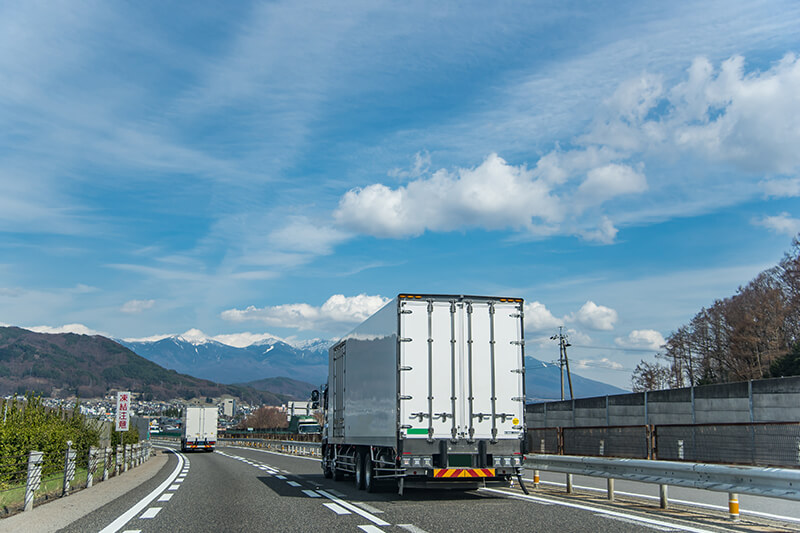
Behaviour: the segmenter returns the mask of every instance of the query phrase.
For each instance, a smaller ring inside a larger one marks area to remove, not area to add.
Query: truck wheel
[[[375,473],[374,468],[374,464],[370,457],[366,455],[365,460],[365,469],[364,473],[365,483],[365,488],[367,492],[372,493],[376,492],[376,481],[374,478]]]
[[[333,478],[333,471],[331,467],[332,463],[332,457],[331,459],[330,454],[327,450],[325,456],[323,459],[322,464],[323,474],[324,478],[329,479]]]
[[[334,460],[332,463],[332,473],[334,481],[339,481],[343,480],[344,476],[344,472],[337,468],[337,462]]]
[[[355,455],[355,482],[356,488],[360,490],[364,490],[365,486],[365,482],[364,469],[365,459],[363,451],[357,451]]]

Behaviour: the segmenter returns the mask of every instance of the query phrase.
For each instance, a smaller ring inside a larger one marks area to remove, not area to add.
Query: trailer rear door
[[[519,438],[524,417],[524,388],[521,301],[463,297],[454,298],[400,299],[400,423],[406,439],[486,439]]]

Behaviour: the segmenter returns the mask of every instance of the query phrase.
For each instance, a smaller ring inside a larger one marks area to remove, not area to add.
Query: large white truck
[[[205,451],[213,451],[217,440],[218,411],[217,407],[196,406],[185,405],[182,420],[183,429],[181,443],[181,449],[183,452],[200,450]]]
[[[470,489],[491,484],[508,484],[515,475],[523,488],[521,474],[526,442],[524,368],[523,300],[518,298],[416,294],[400,294],[330,349],[328,381],[322,391],[324,422],[322,441],[322,468],[325,476],[339,480],[352,475],[358,488],[374,491],[379,481],[396,481],[400,495],[406,487],[433,487]]]

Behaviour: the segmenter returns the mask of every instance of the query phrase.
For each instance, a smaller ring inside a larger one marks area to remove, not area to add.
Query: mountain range
[[[153,341],[118,341],[138,354],[163,366],[186,374],[227,383],[243,383],[254,388],[275,387],[277,382],[270,382],[264,378],[276,378],[289,376],[306,384],[291,388],[294,395],[300,394],[309,383],[313,384],[308,391],[327,380],[328,348],[336,341],[319,339],[292,343],[273,337],[242,347],[234,347],[203,336],[189,333],[168,337]],[[560,399],[560,379],[558,366],[527,356],[526,361],[526,394],[529,399]],[[628,392],[620,388],[572,373],[573,386],[576,397],[587,397]],[[569,391],[565,379],[565,396],[569,399]],[[274,393],[281,389],[267,388]]]
[[[128,390],[140,392],[143,399],[166,400],[175,398],[216,397],[227,395],[237,397],[249,403],[279,405],[294,396],[269,392],[239,385],[221,384],[166,369],[106,337],[74,334],[70,333],[52,334],[37,333],[16,327],[0,327],[0,395],[35,393],[53,397],[77,396],[81,398],[101,397],[115,390]]]

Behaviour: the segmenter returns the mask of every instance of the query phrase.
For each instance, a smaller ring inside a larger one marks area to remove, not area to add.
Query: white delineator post
[[[64,474],[62,492],[62,496],[65,496],[69,494],[70,486],[70,482],[74,479],[75,473],[75,465],[76,451],[72,449],[72,441],[67,441],[67,449],[65,453]]]
[[[94,478],[97,468],[99,456],[99,452],[98,448],[94,447],[90,447],[88,455],[87,466],[87,478],[86,487],[89,488],[93,486],[93,482]]]
[[[32,510],[34,501],[35,491],[39,489],[41,481],[41,474],[43,458],[43,452],[34,451],[29,452],[26,487],[24,506],[24,511],[28,511]]]

